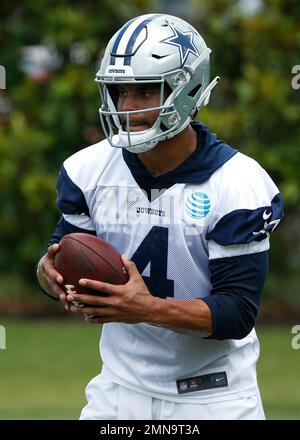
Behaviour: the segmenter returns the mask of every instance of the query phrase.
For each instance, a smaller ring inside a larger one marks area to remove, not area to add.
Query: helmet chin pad
[[[144,152],[150,150],[155,147],[158,143],[160,139],[153,139],[153,137],[159,133],[163,133],[161,129],[157,130],[154,125],[153,127],[147,130],[134,132],[130,132],[119,130],[119,138],[120,146],[127,149],[129,151],[135,153],[139,153]]]

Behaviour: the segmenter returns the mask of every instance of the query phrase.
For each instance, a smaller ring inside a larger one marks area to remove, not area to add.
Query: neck
[[[155,177],[166,173],[173,170],[183,163],[195,150],[197,146],[197,134],[190,124],[185,129],[173,138],[164,140],[165,141],[160,142],[151,150],[138,154],[139,159],[148,171]]]

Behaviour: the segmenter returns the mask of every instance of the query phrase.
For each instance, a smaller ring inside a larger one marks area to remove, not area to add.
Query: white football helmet
[[[99,110],[102,127],[107,138],[112,146],[125,148],[131,152],[140,153],[151,149],[156,146],[158,142],[174,136],[183,130],[197,114],[200,108],[208,103],[211,90],[217,84],[219,76],[209,83],[209,55],[211,51],[199,33],[189,24],[180,18],[163,14],[146,14],[133,19],[126,23],[111,39],[108,44],[95,80],[99,85],[102,105]],[[157,107],[138,110],[119,112],[117,106],[117,99],[114,91],[117,85],[155,83],[160,84],[160,102]],[[158,111],[158,118],[152,127],[143,131],[130,131],[130,118],[133,114],[154,111]],[[122,126],[120,115],[127,123]],[[165,100],[166,90],[169,94]]]

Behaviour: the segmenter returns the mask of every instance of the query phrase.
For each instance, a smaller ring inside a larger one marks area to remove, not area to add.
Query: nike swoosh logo
[[[266,220],[270,218],[272,214],[272,212],[271,212],[268,214],[266,210],[265,210],[263,214],[263,219]]]
[[[217,382],[223,379],[223,377],[219,378],[216,378],[216,382]]]
[[[167,54],[169,55],[163,55],[153,54],[152,57],[156,59],[162,59],[171,55]]]

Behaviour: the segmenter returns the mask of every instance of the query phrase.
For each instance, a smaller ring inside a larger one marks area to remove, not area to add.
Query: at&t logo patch
[[[194,219],[199,219],[204,218],[209,214],[211,206],[210,200],[206,193],[199,192],[194,192],[188,196],[185,202],[185,210],[189,217],[193,218]]]

